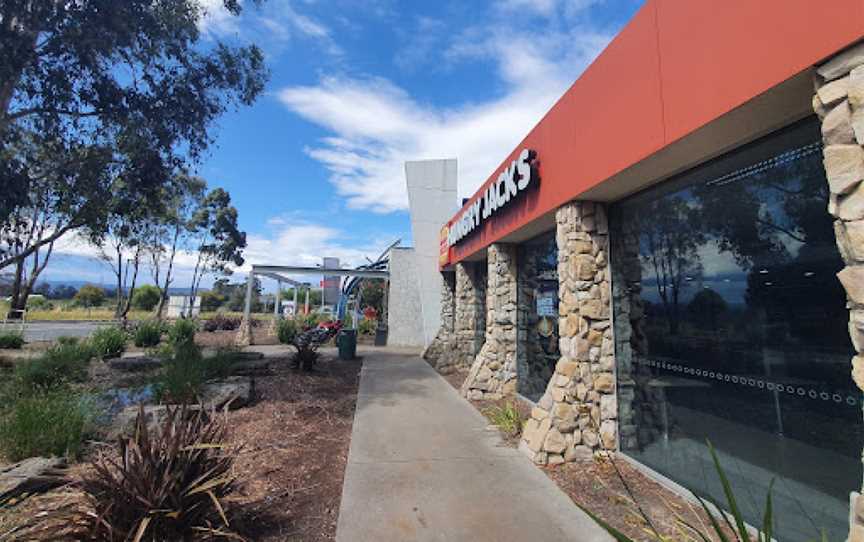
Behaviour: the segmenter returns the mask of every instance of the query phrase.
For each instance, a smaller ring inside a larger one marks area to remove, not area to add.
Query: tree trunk
[[[133,265],[133,275],[131,285],[127,285],[128,287],[129,293],[126,299],[124,307],[122,311],[121,318],[124,327],[125,327],[129,310],[130,310],[132,301],[133,294],[137,280],[137,276],[139,271],[140,255],[141,249],[139,244],[136,250],[132,265]]]
[[[160,299],[157,308],[156,317],[158,321],[162,319],[165,305],[168,299],[169,288],[172,281],[173,263],[175,258],[178,241],[181,229],[179,225],[175,227],[175,231],[170,254],[168,261],[168,267],[165,276],[164,286],[160,285],[157,279],[157,284],[160,288]]]

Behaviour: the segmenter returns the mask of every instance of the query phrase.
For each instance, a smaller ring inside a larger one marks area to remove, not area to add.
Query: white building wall
[[[422,347],[424,341],[422,321],[420,292],[417,286],[417,273],[415,253],[413,248],[396,247],[390,251],[390,273],[388,307],[388,345]]]
[[[409,202],[416,273],[414,279],[419,296],[422,341],[417,346],[428,346],[434,338],[440,326],[440,294],[442,286],[442,280],[439,270],[439,237],[442,226],[458,209],[457,178],[457,159],[441,159],[437,160],[409,161],[405,165],[406,179]]]

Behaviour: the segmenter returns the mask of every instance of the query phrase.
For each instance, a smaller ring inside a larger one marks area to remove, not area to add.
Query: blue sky
[[[241,227],[248,233],[247,263],[314,264],[324,255],[337,256],[350,265],[362,262],[396,239],[411,244],[403,166],[407,159],[458,158],[460,196],[471,194],[641,6],[642,0],[500,0],[491,2],[363,0],[268,0],[259,7],[248,5],[240,18],[231,17],[220,8],[221,0],[200,0],[208,12],[200,27],[208,40],[256,43],[264,50],[272,78],[256,105],[225,115],[214,128],[216,142],[197,172],[212,185],[228,189],[239,212]],[[110,281],[110,270],[94,258],[95,250],[74,238],[64,242],[45,275],[52,281],[73,280]],[[192,255],[183,255],[177,285],[183,286]]]

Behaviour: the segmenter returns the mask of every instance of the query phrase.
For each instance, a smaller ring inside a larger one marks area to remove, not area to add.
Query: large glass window
[[[536,402],[542,397],[560,356],[558,336],[558,252],[554,232],[540,236],[520,245],[518,256],[518,299],[519,303],[517,360],[518,380],[518,390],[520,394]]]
[[[724,500],[705,445],[710,438],[753,525],[762,522],[756,515],[774,478],[774,506],[779,540],[811,540],[825,527],[831,540],[845,540],[848,521],[848,495],[861,485],[862,397],[849,376],[853,350],[848,337],[846,297],[835,275],[843,266],[835,243],[822,158],[821,136],[816,119],[808,119],[617,204],[611,210],[614,298],[621,445],[623,452],[692,490]]]

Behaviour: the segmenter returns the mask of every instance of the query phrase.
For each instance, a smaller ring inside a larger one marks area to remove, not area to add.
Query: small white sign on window
[[[555,294],[552,292],[545,292],[539,294],[536,299],[537,315],[541,317],[548,317],[556,315],[555,302]]]

